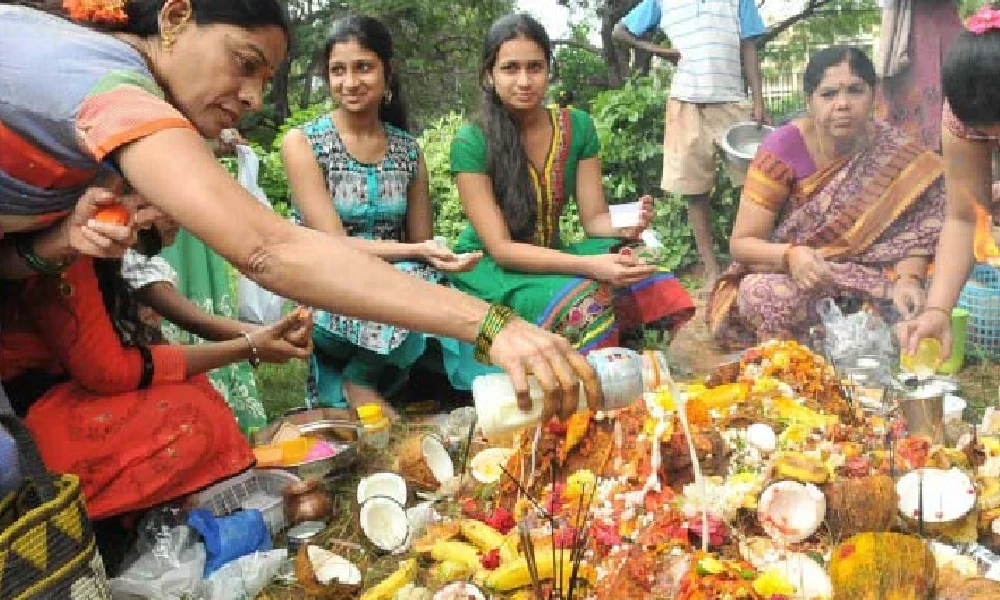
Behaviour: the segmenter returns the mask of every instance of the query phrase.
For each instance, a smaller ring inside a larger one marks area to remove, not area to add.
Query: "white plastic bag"
[[[165,527],[152,546],[147,548],[117,577],[110,581],[112,596],[115,600],[130,600],[138,598],[157,600],[177,600],[183,598],[202,598],[202,579],[206,558],[205,546],[193,538],[192,531],[186,526],[179,526],[167,529]]]
[[[239,314],[240,320],[258,324],[271,324],[281,319],[284,298],[260,286],[255,282],[241,275],[238,282]],[[238,145],[236,149],[238,164],[238,182],[269,209],[273,208],[265,193],[260,187],[257,181],[259,169],[259,158],[250,146]]]
[[[279,574],[288,558],[287,550],[280,549],[244,556],[227,564],[210,576],[204,583],[203,597],[209,600],[252,600]]]

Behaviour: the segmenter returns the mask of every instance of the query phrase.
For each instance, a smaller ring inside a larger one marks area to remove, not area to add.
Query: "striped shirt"
[[[741,40],[758,37],[767,31],[753,0],[644,0],[622,20],[622,25],[634,35],[640,36],[657,27],[662,29],[681,56],[671,84],[671,97],[681,101],[703,103],[738,102],[747,99],[742,74],[740,44]]]

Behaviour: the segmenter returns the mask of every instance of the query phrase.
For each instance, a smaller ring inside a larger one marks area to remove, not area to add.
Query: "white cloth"
[[[148,257],[129,248],[123,257],[122,262],[122,276],[134,291],[156,282],[166,282],[176,286],[178,278],[177,273],[166,260],[159,256]]]

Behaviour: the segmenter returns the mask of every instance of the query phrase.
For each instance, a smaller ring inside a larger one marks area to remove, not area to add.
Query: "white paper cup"
[[[609,206],[612,227],[619,228],[635,227],[639,225],[641,221],[642,211],[642,201],[638,201],[630,203],[613,205]]]

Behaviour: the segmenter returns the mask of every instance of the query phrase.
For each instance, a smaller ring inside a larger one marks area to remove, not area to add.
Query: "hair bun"
[[[114,25],[124,24],[128,22],[128,16],[126,10],[127,0],[63,0],[63,7],[73,21]]]

